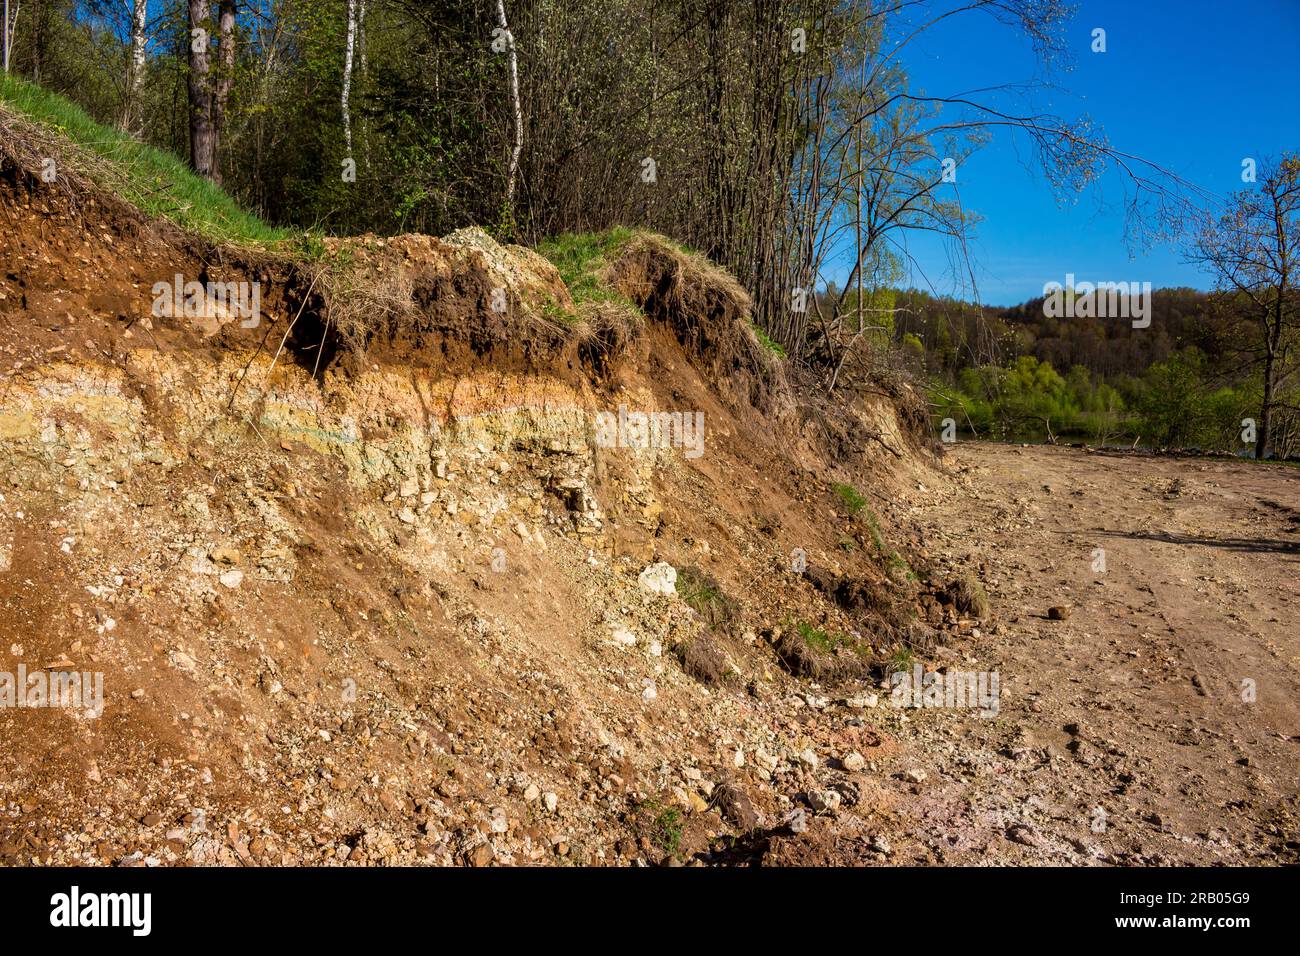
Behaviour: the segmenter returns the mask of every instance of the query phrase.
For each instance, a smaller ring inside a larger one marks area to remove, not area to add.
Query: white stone
[[[754,758],[756,762],[770,772],[776,769],[779,763],[779,757],[760,747],[754,751]]]
[[[676,594],[675,584],[677,576],[676,569],[666,562],[658,562],[645,568],[639,576],[639,582],[641,587],[650,593],[671,596]]]
[[[838,791],[826,789],[828,790],[815,790],[809,793],[809,804],[816,812],[833,811],[839,808],[842,798]]]

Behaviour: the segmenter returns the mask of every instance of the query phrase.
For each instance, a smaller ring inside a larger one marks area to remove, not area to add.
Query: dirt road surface
[[[919,862],[958,864],[1009,863],[1230,864],[1298,862],[1300,765],[1300,469],[1276,466],[1094,453],[1077,449],[962,443],[949,455],[960,489],[934,506],[915,509],[939,551],[983,569],[999,624],[963,649],[949,666],[999,672],[1001,708],[996,719],[934,711],[918,712],[914,756],[924,779],[903,808],[917,844],[904,853]],[[1052,606],[1068,608],[1065,620],[1049,619]]]

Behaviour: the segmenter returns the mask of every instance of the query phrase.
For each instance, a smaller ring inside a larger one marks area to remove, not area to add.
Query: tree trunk
[[[233,85],[235,65],[235,38],[236,0],[219,0],[219,28],[218,66],[212,110],[213,143],[212,150],[212,178],[215,183],[221,184],[220,150],[226,123],[226,116],[230,91]]]
[[[52,29],[50,24],[51,14],[51,4],[42,2],[33,13],[34,20],[32,26],[33,31],[32,52],[32,73],[33,81],[40,85],[42,80],[43,68],[49,57],[50,40]]]
[[[10,0],[4,0],[3,35],[3,69],[5,73],[9,73],[12,48],[17,19],[21,9],[21,4],[15,1],[12,11]]]
[[[346,144],[347,158],[352,159],[352,129],[349,105],[353,67],[354,52],[356,44],[357,22],[357,0],[348,0],[347,9],[347,24],[341,102],[341,112]]]
[[[134,0],[134,5],[131,28],[131,51],[128,81],[127,103],[123,114],[122,127],[127,132],[138,134],[142,132],[143,114],[142,101],[146,67],[146,46],[147,0]]]
[[[509,28],[503,0],[497,0],[497,8],[499,24],[508,44],[510,81],[509,82],[514,115],[514,140],[508,172],[507,205],[509,212],[513,217],[516,183],[522,146],[522,114],[520,102],[517,57],[513,36]]]
[[[359,0],[358,4],[357,25],[357,49],[359,61],[359,72],[364,80],[368,70],[367,59],[365,24],[366,8],[366,0]]]
[[[188,89],[191,165],[197,174],[212,179],[214,140],[212,118],[212,98],[209,86],[209,42],[210,8],[208,0],[188,0],[188,20],[190,32]]]
[[[359,74],[359,83],[364,91],[368,74],[367,48],[365,24],[366,12],[366,0],[359,0],[358,4],[357,27],[357,51]],[[362,142],[363,157],[365,165],[368,171],[370,165],[369,128],[364,111],[360,123],[360,134]]]
[[[1275,358],[1276,352],[1275,337],[1266,326],[1266,349],[1263,376],[1263,395],[1259,426],[1257,433],[1256,459],[1264,459],[1269,457],[1269,449],[1272,436],[1272,416],[1275,392],[1276,366]]]

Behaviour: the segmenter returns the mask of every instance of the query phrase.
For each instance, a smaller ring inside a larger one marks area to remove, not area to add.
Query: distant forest
[[[1004,439],[1065,440],[1250,454],[1248,421],[1257,418],[1262,395],[1262,376],[1239,347],[1242,339],[1228,300],[1218,294],[1187,288],[1153,289],[1149,327],[1135,328],[1128,318],[1053,318],[1046,315],[1042,296],[1011,307],[979,306],[914,290],[899,292],[890,338],[912,370],[931,383],[938,419],[953,418],[958,434]],[[1278,458],[1300,455],[1300,415],[1296,415],[1297,388],[1289,388],[1275,421],[1273,438]]]

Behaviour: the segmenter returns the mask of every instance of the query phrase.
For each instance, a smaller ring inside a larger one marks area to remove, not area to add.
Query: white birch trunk
[[[357,27],[357,0],[348,0],[348,17],[342,91],[341,102],[341,110],[347,149],[347,158],[352,159],[352,129],[349,105]]]
[[[14,34],[17,19],[21,9],[21,3],[15,3],[11,15],[10,10],[10,0],[4,0],[3,35],[3,66],[4,72],[9,73]]]
[[[522,113],[520,103],[517,58],[513,35],[509,29],[503,0],[497,0],[497,8],[499,25],[508,43],[510,87],[514,116],[514,141],[509,168],[507,198],[510,211],[514,212],[514,201],[519,163],[522,147]]]
[[[146,65],[146,44],[147,0],[134,0],[131,34],[131,50],[128,100],[123,123],[123,128],[130,132],[139,132],[139,126],[142,120],[142,104]]]
[[[368,59],[366,25],[366,0],[359,0],[357,22],[357,47],[359,84],[362,91],[366,88],[368,76]],[[360,134],[362,141],[363,161],[368,171],[370,164],[370,153],[369,126],[364,112],[360,122]]]

